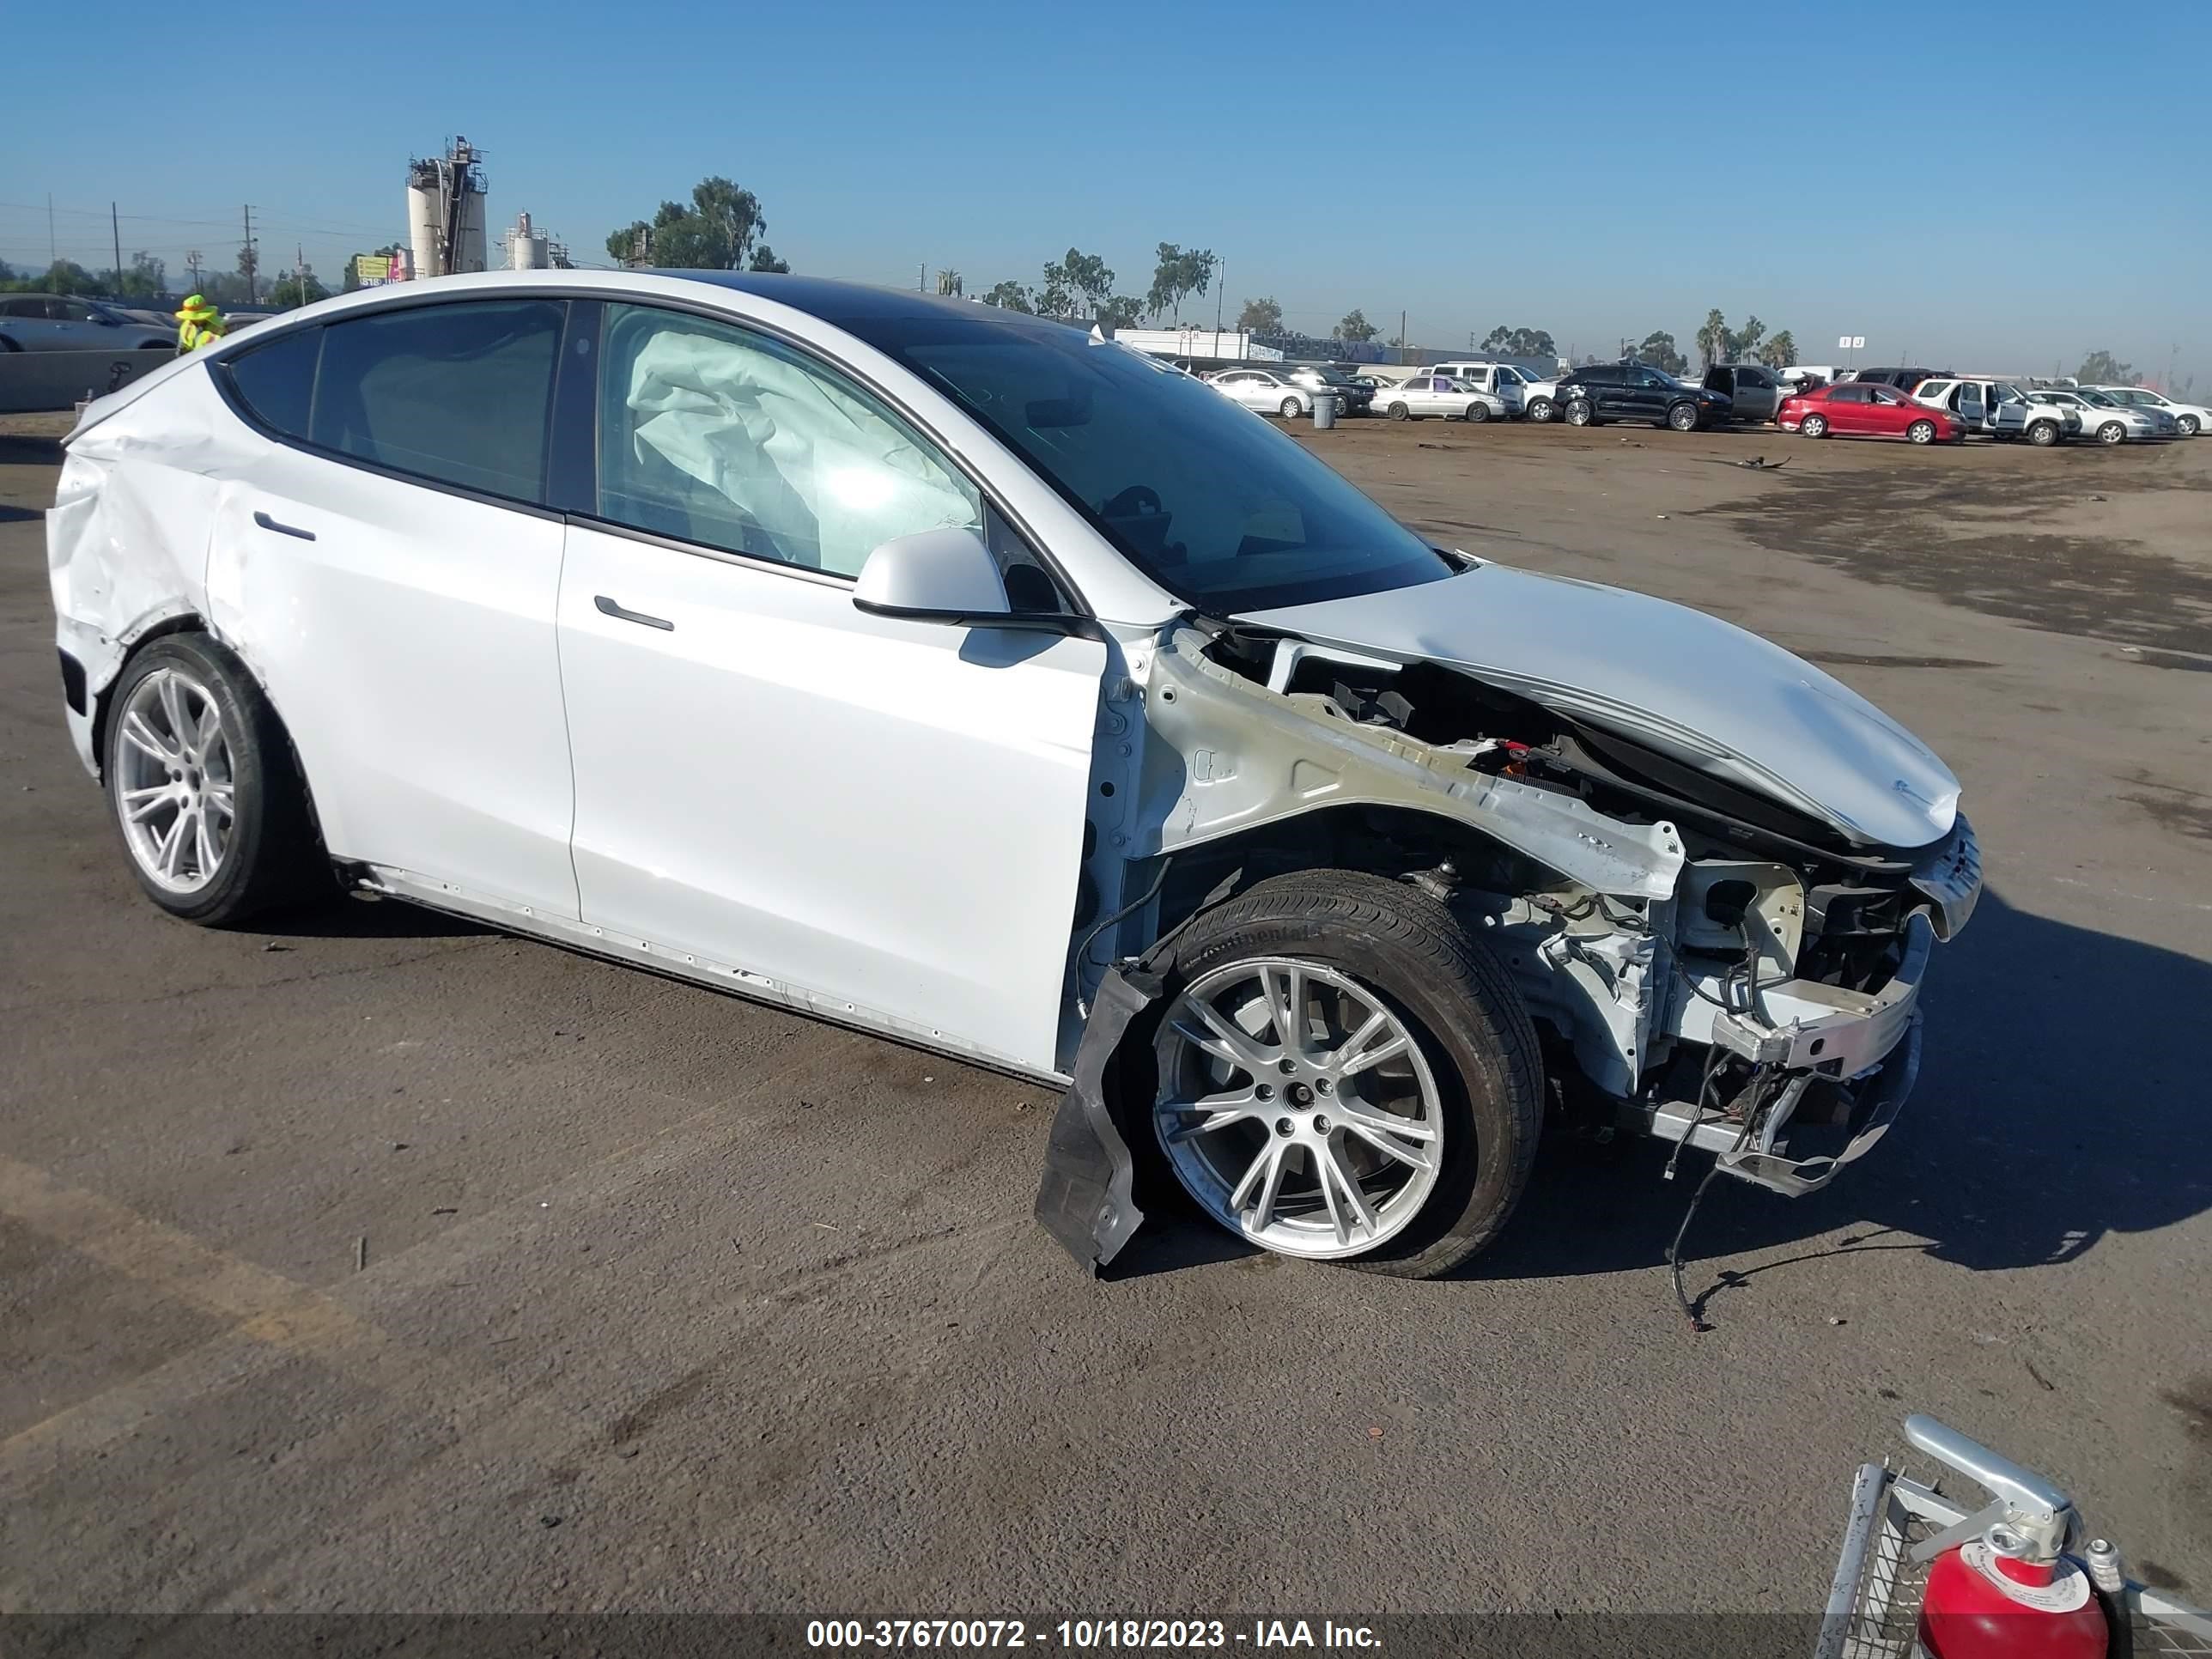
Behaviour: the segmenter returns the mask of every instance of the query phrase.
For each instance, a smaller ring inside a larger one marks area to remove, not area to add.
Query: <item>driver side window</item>
[[[986,532],[981,494],[928,441],[860,387],[775,341],[722,323],[647,307],[613,304],[607,307],[599,396],[598,515],[611,521],[727,551],[843,576],[855,576],[875,546],[902,535],[950,526]]]

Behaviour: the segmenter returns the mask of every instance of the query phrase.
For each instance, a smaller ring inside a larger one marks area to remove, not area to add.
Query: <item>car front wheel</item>
[[[1698,423],[1698,412],[1694,406],[1687,404],[1677,404],[1669,408],[1667,424],[1677,432],[1687,432],[1694,429]]]
[[[2031,424],[2027,430],[2027,436],[2031,443],[2038,447],[2048,447],[2057,444],[2061,435],[2058,423],[2049,421],[2039,421]]]
[[[1552,398],[1540,397],[1530,401],[1525,411],[1526,419],[1540,423],[1550,422],[1556,415],[1556,405]]]
[[[1540,1124],[1541,1074],[1534,1027],[1508,974],[1437,901],[1407,884],[1354,872],[1310,872],[1273,878],[1197,919],[1181,942],[1149,1055],[1152,1138],[1185,1192],[1213,1220],[1267,1250],[1407,1277],[1434,1277],[1477,1253],[1501,1230],[1528,1181]]]
[[[169,914],[205,926],[227,926],[283,901],[309,896],[331,879],[287,738],[254,679],[228,652],[202,635],[179,635],[158,639],[134,657],[113,688],[105,734],[104,781],[126,855],[146,895]]]
[[[2192,437],[2197,434],[2200,429],[2200,422],[2197,416],[2187,415],[2178,416],[2177,424],[2181,435],[2185,437]]]
[[[1287,398],[1282,400],[1279,411],[1282,418],[1287,421],[1297,418],[1302,411],[1302,405],[1299,400],[1294,398]]]
[[[1907,441],[1916,445],[1929,445],[1935,441],[1937,433],[1935,422],[1924,420],[1918,420],[1911,423],[1906,431]]]
[[[2123,424],[2114,422],[2100,426],[2095,434],[2100,442],[2109,445],[2120,443],[2126,438],[2126,430]]]
[[[1491,412],[1487,404],[1478,400],[1470,404],[1464,414],[1465,420],[1471,422],[1486,422],[1491,418]]]

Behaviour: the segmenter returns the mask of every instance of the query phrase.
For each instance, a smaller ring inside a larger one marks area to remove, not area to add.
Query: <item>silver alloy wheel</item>
[[[1907,431],[1908,441],[1917,445],[1931,444],[1936,435],[1936,428],[1933,422],[1926,421],[1916,421],[1910,425]]]
[[[2056,443],[2059,436],[2059,428],[2055,423],[2049,422],[2038,422],[2029,427],[2027,434],[2032,444],[2040,447],[2047,447]]]
[[[2200,429],[2200,423],[2197,416],[2185,415],[2178,417],[2177,422],[2181,436],[2192,437],[2197,434]]]
[[[1286,397],[1282,402],[1279,411],[1281,417],[1286,421],[1297,418],[1302,410],[1302,405],[1297,398]]]
[[[1550,398],[1540,398],[1529,404],[1525,412],[1526,417],[1538,423],[1547,423],[1553,419],[1556,411],[1553,401]]]
[[[2117,444],[2124,441],[2127,434],[2124,426],[2120,422],[2109,422],[2100,428],[2096,434],[2100,441],[2107,444]]]
[[[1152,1116],[1158,1142],[1182,1185],[1216,1221],[1270,1250],[1311,1259],[1340,1259],[1370,1252],[1398,1234],[1419,1214],[1437,1182],[1443,1149],[1441,1098],[1427,1060],[1409,1027],[1374,993],[1343,974],[1314,963],[1269,957],[1237,960],[1199,976],[1168,1008],[1155,1045],[1159,1081]]]
[[[1592,424],[1593,412],[1587,400],[1575,399],[1569,402],[1565,418],[1568,424],[1579,427]]]
[[[119,712],[112,796],[129,851],[146,877],[166,891],[183,895],[202,890],[220,872],[235,823],[234,780],[232,751],[210,688],[183,670],[164,665],[140,680]]]
[[[1697,423],[1697,414],[1695,410],[1688,404],[1675,404],[1669,413],[1668,422],[1675,430],[1685,432],[1693,429]]]
[[[1822,437],[1827,430],[1827,423],[1825,417],[1816,415],[1808,415],[1802,419],[1800,428],[1802,435],[1816,439]]]

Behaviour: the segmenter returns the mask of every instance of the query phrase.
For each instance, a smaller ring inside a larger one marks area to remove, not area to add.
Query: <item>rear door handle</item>
[[[656,617],[627,609],[609,596],[599,595],[594,598],[595,608],[603,614],[614,618],[665,631],[673,631],[673,622]]]
[[[252,515],[255,524],[264,530],[311,542],[316,540],[314,532],[286,524],[276,520],[264,511],[257,510]]]

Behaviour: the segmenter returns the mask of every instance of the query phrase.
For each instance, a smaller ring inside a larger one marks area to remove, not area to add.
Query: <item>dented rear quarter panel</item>
[[[133,645],[183,619],[204,618],[211,532],[230,454],[222,433],[235,424],[210,381],[204,364],[186,363],[94,422],[97,404],[69,441],[55,503],[46,518],[49,574],[57,620],[57,645],[84,665],[88,693],[86,711],[69,711],[69,726],[81,760],[96,778],[101,766],[95,743],[97,711]]]

